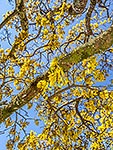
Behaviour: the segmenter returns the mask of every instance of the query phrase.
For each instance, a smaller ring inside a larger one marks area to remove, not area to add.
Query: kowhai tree
[[[95,150],[99,149],[102,150],[111,149],[113,145],[113,75],[113,27],[112,23],[113,19],[113,4],[112,0],[72,0],[74,1],[66,0],[15,0],[14,10],[7,12],[4,16],[3,20],[0,25],[1,34],[0,38],[1,42],[0,55],[0,123],[3,124],[5,129],[2,132],[8,131],[9,137],[7,140],[6,146],[8,150],[12,150],[15,148],[21,150],[34,149],[69,150],[84,150],[88,149]],[[27,132],[26,130],[31,122],[38,126],[43,122],[43,131],[39,134],[32,131]],[[30,108],[32,111],[32,117],[30,117],[29,112]]]

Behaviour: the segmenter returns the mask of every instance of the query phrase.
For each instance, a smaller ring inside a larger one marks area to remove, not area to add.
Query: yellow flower
[[[14,80],[14,86],[20,83],[19,82],[18,80]]]
[[[99,148],[99,144],[97,142],[93,142],[91,146],[91,147],[93,150],[97,150]]]
[[[36,18],[36,25],[38,26],[40,24],[41,20],[41,15],[39,13]]]
[[[86,78],[85,81],[87,85],[92,85],[93,83],[91,75],[90,77]]]
[[[95,23],[94,26],[94,28],[98,28],[99,24],[98,26],[98,23]]]
[[[42,96],[44,94],[48,86],[48,82],[44,81],[46,80],[42,80],[37,83],[37,88],[41,89],[42,91]]]
[[[80,90],[78,89],[80,88],[76,88],[73,92],[74,96],[80,96],[81,94]]]
[[[62,17],[59,15],[57,15],[54,20],[56,20],[56,21],[60,19]]]
[[[111,91],[110,94],[110,98],[113,99],[113,91]]]
[[[100,98],[104,99],[104,100],[108,98],[109,98],[109,94],[107,90],[103,90],[105,91],[101,91],[99,94]]]
[[[48,34],[48,30],[46,29],[44,29],[43,32],[44,35],[47,35]]]
[[[43,17],[41,21],[41,26],[47,26],[45,25],[49,24],[49,20],[47,18]]]
[[[104,81],[105,79],[104,73],[99,70],[95,70],[94,73],[94,77],[96,80],[97,81]]]
[[[50,64],[50,68],[54,68],[58,63],[58,62],[57,58],[54,58]]]
[[[49,77],[50,85],[50,86],[54,86],[54,85],[56,82],[56,75],[54,73],[50,73],[48,77]]]
[[[99,129],[98,130],[102,131],[101,132],[105,130],[105,125],[103,124],[97,128]]]

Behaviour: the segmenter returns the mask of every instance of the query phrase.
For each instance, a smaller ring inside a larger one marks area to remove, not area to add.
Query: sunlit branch
[[[99,36],[85,44],[84,44],[81,46],[76,48],[70,53],[63,57],[59,58],[59,66],[63,68],[64,71],[66,71],[70,69],[70,68],[73,64],[77,64],[81,61],[88,58],[89,57],[96,54],[101,53],[105,51],[112,46],[113,42],[113,26],[110,27],[110,28]],[[0,123],[1,123],[14,112],[22,107],[26,104],[32,99],[39,93],[41,92],[40,89],[37,88],[37,84],[40,80],[44,80],[48,81],[49,80],[48,77],[49,74],[48,71],[43,74],[44,75],[39,76],[26,88],[21,91],[7,106],[0,109]]]
[[[70,66],[73,66],[73,64],[77,64],[83,60],[88,58],[88,57],[92,56],[96,54],[100,54],[102,53],[112,46],[113,42],[113,24],[109,29],[101,34],[97,37],[84,44],[79,47],[75,48],[75,49],[65,56],[59,59],[59,64],[65,71],[70,69]]]

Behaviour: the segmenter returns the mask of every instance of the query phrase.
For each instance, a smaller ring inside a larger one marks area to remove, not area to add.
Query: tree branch
[[[0,25],[0,29],[4,27],[8,22],[9,21],[16,15],[18,14],[17,10],[15,9],[8,17],[7,15],[7,19],[6,17]]]
[[[24,0],[19,0],[21,1],[15,0],[16,6],[14,11],[8,16],[6,16],[8,17],[4,19],[4,20],[0,25],[0,29],[4,27],[8,22],[9,21],[15,16],[18,15],[19,17],[22,29],[23,30],[28,31],[28,21],[25,8],[24,4]]]
[[[112,46],[113,42],[113,24],[108,30],[102,33],[102,34],[91,41],[82,45],[83,46],[78,47],[70,53],[65,56],[61,58],[57,58],[59,59],[59,66],[63,68],[64,72],[65,71],[69,70],[72,65],[75,64],[76,64],[85,59],[95,54],[101,53],[103,52]],[[26,104],[38,94],[36,93],[41,93],[41,89],[39,89],[37,88],[37,84],[40,80],[44,80],[48,81],[48,71],[42,75],[37,77],[34,82],[31,83],[31,85],[21,91],[8,105],[0,109],[0,123],[4,122],[5,119],[9,117],[12,113],[24,106]]]
[[[70,53],[63,57],[64,58],[59,59],[59,64],[63,69],[63,70],[67,71],[66,70],[70,69],[70,67],[74,64],[76,64],[89,57],[93,55],[98,54],[103,52],[112,46],[113,42],[113,25],[111,25],[111,27],[106,31],[101,34],[97,37],[84,44],[79,47],[75,48],[76,49],[70,52]]]

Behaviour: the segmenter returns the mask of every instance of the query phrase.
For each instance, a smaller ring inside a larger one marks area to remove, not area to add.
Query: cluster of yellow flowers
[[[58,48],[60,44],[60,42],[58,40],[58,35],[56,34],[50,34],[48,37],[49,43],[48,41],[47,47],[44,48],[45,50],[48,49],[54,50]]]
[[[42,80],[37,83],[37,88],[41,89],[42,91],[42,95],[45,93],[48,86],[48,82],[44,81],[46,80]]]
[[[59,67],[57,58],[54,58],[50,65],[50,69],[48,77],[50,79],[48,81],[44,80],[39,81],[37,84],[37,88],[40,89],[41,89],[42,93],[43,96],[49,86],[51,87],[56,86],[62,87],[62,86],[67,84],[68,80],[65,75],[61,67]],[[57,98],[56,99],[57,101]]]
[[[0,48],[0,63],[6,62],[7,58],[8,58],[6,52],[5,54],[5,50],[2,48]]]
[[[30,70],[30,65],[32,64],[32,60],[28,59],[30,58],[25,58],[22,66],[20,69],[19,76],[21,78],[23,78],[26,73]]]
[[[50,23],[48,18],[43,16],[42,17],[40,13],[39,12],[36,18],[36,25],[39,26],[40,25],[46,27],[48,24],[49,26],[49,22]]]
[[[28,36],[28,32],[23,30],[19,33],[19,34],[17,38],[16,38],[14,43],[13,44],[13,48],[14,46],[15,50],[23,51],[25,49],[25,45],[24,41]]]
[[[25,150],[26,148],[26,150],[30,148],[30,149],[34,149],[35,150],[37,148],[38,142],[38,137],[37,137],[35,132],[33,131],[31,131],[29,136],[27,136],[26,141],[25,139],[24,143],[19,143],[18,145],[18,149],[21,150]]]
[[[84,103],[86,108],[90,111],[94,112],[96,110],[96,106],[94,105],[94,101],[93,100],[89,100],[89,102],[86,102]]]
[[[70,4],[69,4],[65,2],[63,2],[61,8],[60,6],[59,12],[57,12],[60,16],[60,17],[64,16],[65,11],[69,9],[70,8]]]
[[[5,121],[5,126],[7,127],[11,126],[14,122],[14,120],[13,122],[9,116]]]
[[[68,80],[65,75],[62,68],[58,65],[58,59],[56,58],[54,58],[51,63],[50,65],[50,69],[51,71],[49,73],[49,80],[50,86],[55,86],[56,84],[60,86],[58,87],[62,87],[62,86],[67,84]]]

